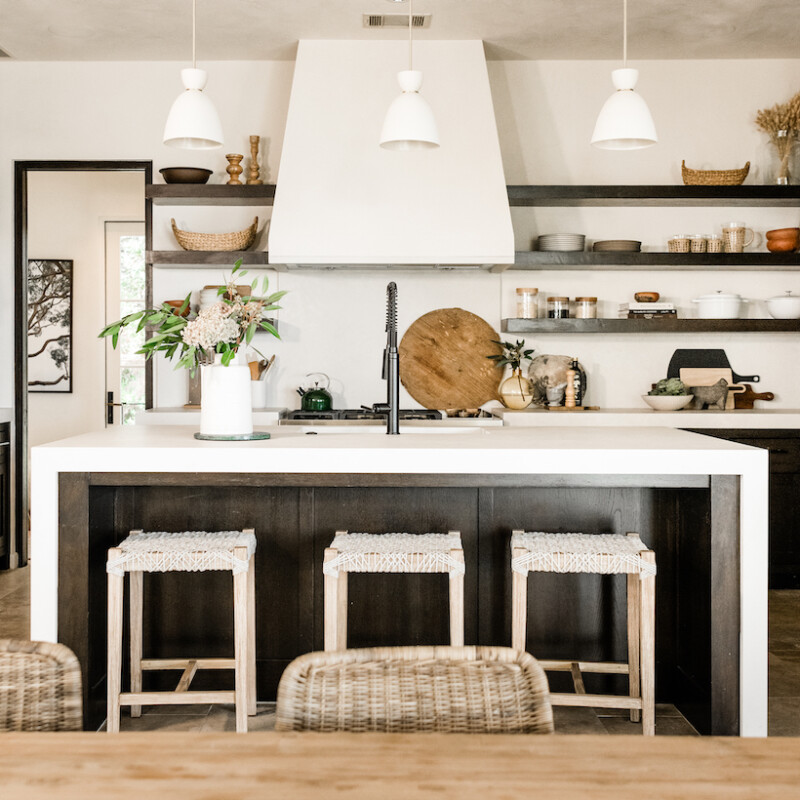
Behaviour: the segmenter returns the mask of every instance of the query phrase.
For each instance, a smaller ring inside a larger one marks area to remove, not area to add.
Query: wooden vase
[[[242,154],[228,154],[224,157],[228,160],[229,164],[226,170],[230,177],[226,185],[243,185],[239,178],[243,171],[243,168],[240,163],[244,157]]]

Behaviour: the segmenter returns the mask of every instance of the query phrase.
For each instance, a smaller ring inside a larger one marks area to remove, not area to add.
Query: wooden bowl
[[[660,293],[656,292],[636,292],[634,295],[635,300],[640,303],[657,302],[660,297]]]
[[[768,240],[773,239],[778,239],[792,237],[797,238],[800,234],[800,228],[796,227],[790,228],[775,229],[766,232],[766,237]]]
[[[173,167],[171,168],[163,168],[159,170],[167,184],[205,184],[212,174],[212,170],[202,168],[184,167]]]
[[[769,252],[776,253],[794,252],[798,247],[798,239],[797,235],[792,237],[767,239],[766,246]]]
[[[179,314],[179,311],[185,300],[166,300],[165,303],[173,308],[173,313],[184,317],[188,316],[191,310],[191,304],[187,304],[187,306],[183,313]]]

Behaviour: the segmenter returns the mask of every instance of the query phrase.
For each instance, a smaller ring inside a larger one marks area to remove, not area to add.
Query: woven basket
[[[739,169],[725,170],[698,170],[687,168],[684,160],[681,167],[683,181],[685,185],[694,185],[717,186],[724,185],[728,186],[733,185],[741,185],[748,174],[750,166],[749,160],[744,167]]]
[[[251,226],[241,231],[221,234],[197,233],[180,230],[176,225],[175,220],[171,219],[172,229],[176,239],[183,249],[193,251],[234,251],[245,250],[253,244],[256,236],[258,221],[256,216]]]

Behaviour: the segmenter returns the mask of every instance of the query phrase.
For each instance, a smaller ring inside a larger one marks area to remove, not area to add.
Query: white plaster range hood
[[[299,44],[269,236],[269,262],[277,265],[330,267],[379,266],[459,268],[514,263],[514,240],[483,46],[481,41],[439,41],[414,43],[414,68],[424,71],[422,92],[435,114],[442,146],[433,150],[395,152],[378,147],[385,112],[399,91],[395,73],[408,67],[408,44],[403,42],[303,41]]]

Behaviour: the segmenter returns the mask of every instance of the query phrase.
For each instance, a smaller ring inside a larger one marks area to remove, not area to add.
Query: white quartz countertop
[[[546,427],[438,428],[402,424],[399,437],[361,429],[355,431],[336,426],[312,435],[310,426],[271,426],[269,441],[197,441],[190,426],[118,426],[32,448],[32,638],[58,641],[58,610],[59,474],[66,472],[118,472],[370,474],[591,475],[690,475],[734,475],[739,477],[740,565],[740,714],[742,735],[766,736],[767,704],[767,555],[768,451],[669,427],[617,427],[552,425]]]
[[[57,471],[187,472],[204,471],[346,473],[350,472],[423,473],[541,474],[546,473],[583,474],[739,474],[746,466],[767,464],[767,451],[666,427],[577,428],[573,426],[538,428],[431,427],[402,424],[399,437],[348,427],[318,428],[299,426],[273,426],[259,428],[270,433],[271,438],[263,441],[197,441],[187,426],[119,426],[54,442],[33,448],[33,468],[46,462]]]
[[[501,417],[506,426],[521,427],[543,427],[558,426],[581,427],[639,427],[666,426],[682,428],[747,429],[791,429],[800,428],[800,409],[740,409],[724,411],[715,410],[664,412],[646,408],[632,409],[600,409],[596,411],[549,411],[545,409],[529,409],[517,411],[506,409],[493,409],[493,413]]]

